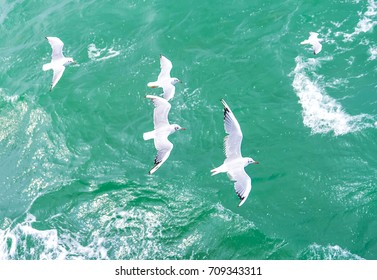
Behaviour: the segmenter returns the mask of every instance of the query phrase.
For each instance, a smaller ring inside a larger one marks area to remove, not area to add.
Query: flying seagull
[[[318,36],[319,34],[315,32],[309,32],[310,35],[308,39],[301,42],[300,44],[311,44],[313,48],[313,51],[315,55],[319,53],[322,49],[322,46],[320,42],[323,40],[321,39],[319,39]]]
[[[257,164],[259,163],[250,157],[242,157],[241,152],[241,144],[243,135],[239,124],[233,113],[225,101],[222,98],[221,101],[224,106],[224,125],[225,131],[228,135],[224,139],[224,149],[226,158],[221,166],[211,170],[212,176],[223,172],[227,172],[229,179],[235,182],[234,185],[235,190],[241,201],[238,206],[241,206],[246,200],[251,190],[251,178],[247,174],[243,168],[250,164]]]
[[[50,44],[52,49],[52,57],[51,62],[43,65],[42,69],[45,71],[53,69],[53,76],[50,91],[53,89],[58,82],[62,76],[65,69],[65,66],[67,66],[72,63],[77,63],[70,57],[66,57],[64,56],[62,51],[64,44],[58,37],[46,37],[46,38]]]
[[[146,98],[151,99],[155,107],[154,112],[154,130],[143,134],[143,139],[145,140],[154,139],[154,145],[157,150],[157,154],[154,161],[154,166],[149,172],[149,174],[153,174],[168,158],[173,148],[173,144],[168,140],[168,136],[179,130],[186,130],[180,126],[176,124],[169,124],[168,118],[168,114],[172,105],[165,99],[161,97],[151,95],[147,95]]]
[[[172,77],[170,75],[171,70],[173,66],[172,67],[172,62],[164,56],[160,54],[160,64],[161,70],[159,75],[158,76],[157,81],[153,82],[149,82],[147,85],[148,87],[153,88],[159,87],[163,89],[163,97],[167,100],[169,100],[173,98],[175,93],[175,87],[174,85],[179,82],[181,82],[178,78]]]

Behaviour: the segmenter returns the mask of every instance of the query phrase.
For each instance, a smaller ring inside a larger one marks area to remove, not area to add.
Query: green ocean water
[[[312,1],[195,1],[21,1],[0,0],[0,259],[321,259],[377,259],[377,16],[376,0]],[[156,152],[152,141],[143,141],[142,134],[153,129],[153,107],[145,94],[161,95],[161,89],[149,89],[145,84],[158,78],[160,53],[173,61],[172,75],[184,81],[177,85],[169,120],[188,129],[169,136],[174,148],[169,158],[155,174],[148,175]],[[237,207],[239,201],[227,176],[222,174],[211,177],[210,170],[224,162],[223,145],[224,131],[221,98],[225,99],[238,119],[244,135],[242,153],[261,162],[246,168],[254,183],[249,197],[242,207]],[[65,42],[64,53],[79,62],[67,68],[57,86],[49,93],[52,71],[42,72],[42,65],[50,61],[51,49],[44,36],[57,36]],[[310,31],[318,32],[323,44],[323,50],[315,56],[309,46],[299,44],[309,36]]]

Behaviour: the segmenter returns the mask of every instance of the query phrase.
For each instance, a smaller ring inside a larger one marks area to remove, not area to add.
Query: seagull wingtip
[[[247,198],[243,198],[242,200],[241,198],[240,204],[239,202],[238,207],[241,207],[244,203],[246,199]]]
[[[229,107],[227,103],[226,103],[224,99],[221,99],[221,102],[226,109],[229,109]]]

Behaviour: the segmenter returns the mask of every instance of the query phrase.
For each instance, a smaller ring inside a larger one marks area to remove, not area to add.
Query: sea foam
[[[377,57],[377,46],[373,46],[371,47],[370,47],[368,51],[370,56],[368,59],[369,60],[375,60]]]
[[[363,258],[355,254],[353,254],[349,251],[345,249],[340,247],[339,245],[329,245],[325,246],[314,243],[314,244],[309,245],[306,249],[302,251],[298,258],[300,259],[313,260],[363,260]]]
[[[112,47],[108,49],[106,48],[97,48],[95,44],[93,43],[92,43],[88,45],[88,57],[93,61],[98,61],[105,60],[118,56],[120,53],[120,51],[114,50]]]
[[[305,62],[302,57],[298,56],[296,59],[296,66],[293,72],[294,77],[292,85],[299,99],[302,109],[303,122],[305,126],[309,127],[313,133],[328,133],[332,132],[337,136],[357,131],[369,127],[374,127],[371,123],[373,117],[366,114],[363,114],[352,116],[346,113],[339,102],[335,99],[326,94],[325,90],[321,87],[317,81],[311,79],[307,73],[307,71],[313,71],[319,65],[320,61],[317,59],[309,59]]]
[[[103,238],[93,237],[93,241],[86,245],[80,244],[80,239],[78,236],[74,236],[63,233],[59,234],[57,229],[38,230],[33,227],[33,223],[36,222],[36,217],[31,214],[27,214],[24,221],[18,224],[12,228],[8,228],[4,230],[0,230],[0,260],[9,260],[14,259],[18,260],[25,259],[46,260],[65,259],[108,259],[107,254],[107,250],[102,246]]]
[[[345,41],[352,41],[354,36],[356,36],[361,33],[365,33],[373,30],[374,26],[377,25],[377,19],[376,21],[377,11],[377,3],[373,0],[368,0],[368,4],[367,11],[364,13],[360,13],[361,17],[355,28],[353,33],[348,34],[348,33],[343,34],[344,36]]]

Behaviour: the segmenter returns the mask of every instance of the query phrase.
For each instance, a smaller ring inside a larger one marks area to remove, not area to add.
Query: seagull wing
[[[158,81],[160,81],[166,79],[170,79],[170,72],[173,66],[172,67],[172,62],[168,59],[162,55],[160,55],[160,65],[161,69],[160,73],[158,77]]]
[[[240,202],[238,206],[241,206],[246,200],[252,188],[251,179],[242,167],[240,167],[233,170],[228,171],[228,174],[231,179],[231,180],[235,181],[234,186],[235,190],[241,201]]]
[[[63,66],[57,66],[59,67],[54,67],[53,70],[53,75],[52,82],[50,90],[52,90],[58,82],[62,76],[65,69],[65,67]]]
[[[318,35],[320,35],[316,32],[309,32],[309,36],[310,34],[309,39],[310,41],[310,39],[314,39],[318,38]]]
[[[155,107],[154,112],[154,128],[157,129],[163,126],[169,125],[168,116],[171,106],[171,104],[165,99],[161,97],[150,95],[148,95],[145,97],[151,99]]]
[[[221,101],[224,106],[224,125],[225,131],[228,135],[224,139],[224,148],[227,159],[232,159],[236,158],[241,157],[241,146],[243,135],[239,124],[233,113],[229,107],[223,99]]]
[[[154,166],[149,172],[149,174],[153,174],[168,158],[173,148],[173,144],[169,141],[167,137],[169,135],[165,134],[167,135],[157,135],[154,140],[154,143],[157,150],[157,154],[155,158],[154,165]]]
[[[46,38],[50,44],[52,49],[52,60],[57,60],[63,58],[64,58],[63,52],[62,51],[64,44],[59,38],[55,37],[46,37]]]
[[[312,45],[313,45],[313,50],[314,54],[318,54],[322,49],[322,45],[321,44],[318,40],[317,38],[316,42],[315,40]]]
[[[163,86],[163,95],[164,99],[169,100],[173,98],[175,94],[175,86],[173,85],[169,82],[164,85]]]
[[[318,36],[319,34],[315,32],[309,32],[310,35],[308,39],[301,42],[300,44],[310,44],[312,45],[314,54],[318,54],[322,49],[322,46],[320,42],[322,40],[318,38]]]

